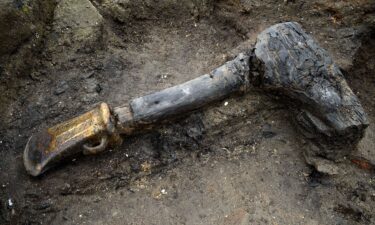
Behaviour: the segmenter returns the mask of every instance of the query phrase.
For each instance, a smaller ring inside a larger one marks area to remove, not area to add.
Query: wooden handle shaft
[[[235,58],[209,73],[179,85],[175,86],[132,100],[128,105],[115,108],[115,113],[118,119],[118,123],[123,133],[131,133],[133,128],[141,126],[153,124],[176,117],[178,117],[186,113],[199,108],[215,101],[220,100],[234,93],[245,89],[249,84],[248,80],[249,72],[249,55],[242,53]]]

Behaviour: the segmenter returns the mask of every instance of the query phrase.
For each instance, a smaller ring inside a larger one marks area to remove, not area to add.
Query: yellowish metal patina
[[[82,152],[85,154],[95,154],[104,150],[109,145],[117,145],[123,141],[116,130],[114,118],[107,103],[102,103],[92,110],[72,119],[49,128],[32,136],[28,142],[24,154],[24,163],[27,170],[32,175],[36,176],[42,173],[49,168],[55,163],[66,157]],[[92,146],[88,146],[89,142]]]

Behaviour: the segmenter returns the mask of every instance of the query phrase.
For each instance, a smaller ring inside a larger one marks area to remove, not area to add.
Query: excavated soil
[[[110,1],[92,0],[92,4],[103,18],[100,34],[86,45],[68,40],[68,36],[56,36],[54,19],[48,22],[41,42],[31,56],[13,54],[13,60],[33,61],[31,68],[20,70],[16,76],[2,71],[0,78],[1,103],[0,140],[0,224],[164,224],[295,224],[328,225],[375,224],[375,175],[370,163],[374,161],[375,129],[372,123],[375,118],[375,42],[374,21],[375,5],[373,1],[358,0],[326,1],[230,1]],[[371,124],[364,139],[359,146],[359,154],[365,158],[367,164],[355,165],[349,158],[338,164],[340,174],[332,176],[321,174],[305,163],[302,153],[307,144],[295,126],[285,103],[263,92],[253,91],[243,96],[235,96],[151,131],[126,138],[121,146],[96,156],[78,156],[37,178],[30,177],[23,168],[22,153],[29,136],[37,130],[70,118],[90,109],[103,100],[114,106],[123,104],[133,98],[184,82],[214,69],[244,49],[251,47],[260,31],[269,26],[282,21],[298,21],[329,52],[343,70],[350,85],[358,96],[369,115]]]

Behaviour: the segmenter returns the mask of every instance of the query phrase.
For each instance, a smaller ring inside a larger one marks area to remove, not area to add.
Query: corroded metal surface
[[[105,138],[106,144],[117,143],[120,141],[120,137],[116,132],[110,110],[106,103],[101,103],[99,106],[88,112],[77,117],[44,130],[30,137],[24,152],[24,163],[27,170],[30,174],[36,176],[42,173],[59,161],[67,157],[80,152],[85,144],[90,143],[95,144],[99,143],[100,149],[93,147],[87,147],[85,153],[88,154],[93,154],[98,152],[94,150],[101,150],[108,146],[102,146]]]

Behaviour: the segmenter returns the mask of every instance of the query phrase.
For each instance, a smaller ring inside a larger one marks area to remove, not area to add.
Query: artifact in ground
[[[258,36],[255,48],[249,47],[248,51],[240,54],[235,58],[209,73],[187,82],[155,93],[134,99],[128,104],[112,109],[104,102],[93,110],[71,120],[52,127],[33,135],[28,141],[24,154],[24,163],[27,170],[31,175],[37,176],[65,158],[83,151],[84,154],[95,154],[104,150],[109,145],[115,145],[121,143],[121,138],[119,134],[129,135],[152,127],[162,122],[177,118],[187,113],[229,96],[235,93],[243,93],[250,88],[259,88],[283,97],[287,105],[291,107],[296,114],[297,121],[306,136],[316,144],[318,148],[312,148],[311,154],[330,159],[336,160],[348,155],[353,146],[361,139],[368,124],[367,116],[357,98],[347,84],[342,74],[326,51],[320,47],[310,36],[306,34],[298,23],[289,22],[275,25],[265,30]]]

